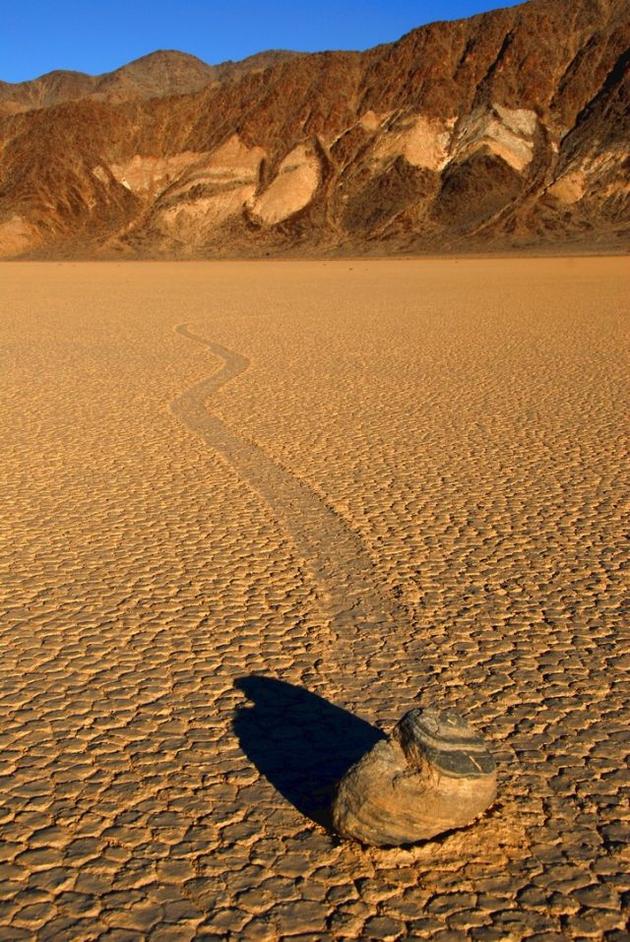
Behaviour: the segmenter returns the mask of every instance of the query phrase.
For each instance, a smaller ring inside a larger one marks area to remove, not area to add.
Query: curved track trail
[[[249,361],[241,355],[193,333],[183,324],[175,330],[186,338],[204,346],[224,363],[216,372],[187,390],[170,405],[174,414],[191,429],[198,433],[234,467],[238,473],[267,503],[286,528],[310,570],[319,589],[319,597],[330,623],[335,648],[325,652],[343,674],[356,671],[357,662],[361,664],[366,686],[378,686],[381,670],[392,668],[391,656],[386,653],[388,638],[409,620],[406,611],[379,589],[374,566],[361,540],[333,510],[310,488],[268,456],[260,447],[243,439],[207,410],[206,403],[213,393],[248,369]],[[383,698],[388,699],[384,683]]]

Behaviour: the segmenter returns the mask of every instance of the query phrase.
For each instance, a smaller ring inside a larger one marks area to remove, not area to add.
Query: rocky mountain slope
[[[360,53],[276,54],[214,68],[179,53],[158,53],[100,78],[56,73],[22,85],[17,96],[0,87],[6,113],[0,119],[0,254],[4,256],[190,256],[407,252],[556,247],[620,248],[628,234],[629,187],[628,52],[630,36],[630,8],[626,0],[531,0],[525,4],[455,22],[437,23],[413,31],[396,42]]]
[[[57,70],[30,81],[15,83],[0,82],[0,114],[10,114],[59,104],[83,98],[113,102],[169,96],[194,92],[210,85],[233,80],[250,72],[261,71],[274,64],[294,57],[298,54],[287,51],[268,51],[251,56],[239,62],[228,61],[212,66],[192,55],[172,50],[161,50],[142,57],[114,71],[94,76],[79,72]]]

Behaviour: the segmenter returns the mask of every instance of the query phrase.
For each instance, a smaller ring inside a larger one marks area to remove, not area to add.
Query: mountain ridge
[[[192,54],[173,49],[158,49],[137,58],[113,70],[98,75],[74,70],[56,69],[22,82],[13,83],[0,80],[0,113],[16,113],[42,107],[47,107],[86,97],[93,97],[112,100],[132,100],[136,98],[166,97],[170,95],[192,92],[214,82],[227,81],[246,73],[298,55],[290,50],[270,50],[256,53],[241,60],[229,60],[213,65],[207,63]]]
[[[127,70],[122,94],[118,81],[102,97],[86,96],[0,117],[0,256],[205,257],[233,255],[373,253],[482,250],[580,245],[624,245],[627,237],[628,184],[628,57],[630,14],[623,0],[530,0],[526,3],[461,20],[430,24],[365,52],[269,53],[233,65],[198,88],[182,90],[188,79],[177,78],[177,92],[152,95],[153,79],[134,85]]]

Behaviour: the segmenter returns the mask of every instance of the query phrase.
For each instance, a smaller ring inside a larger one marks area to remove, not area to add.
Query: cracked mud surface
[[[0,625],[0,936],[3,940],[382,939],[624,939],[628,894],[628,614],[624,612],[623,508],[627,277],[624,259],[167,264],[4,264],[2,272],[2,568],[3,616]],[[492,811],[472,827],[408,849],[376,850],[338,841],[326,830],[328,798],[337,776],[417,702],[455,708],[486,736],[499,763],[499,798]]]

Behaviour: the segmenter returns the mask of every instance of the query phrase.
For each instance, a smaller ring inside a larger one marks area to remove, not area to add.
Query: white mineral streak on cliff
[[[306,206],[312,200],[320,180],[320,169],[318,159],[306,145],[300,143],[284,159],[280,165],[276,176],[268,187],[255,199],[251,202],[250,207],[253,215],[266,224],[272,225],[286,219]]]

